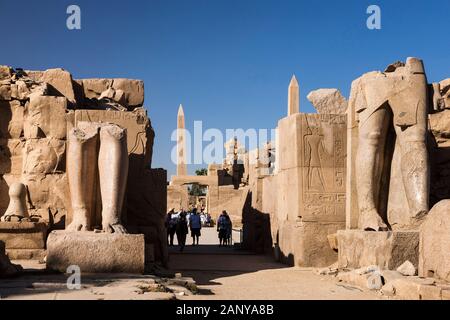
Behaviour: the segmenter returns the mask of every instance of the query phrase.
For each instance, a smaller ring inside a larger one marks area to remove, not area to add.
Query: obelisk
[[[182,176],[187,175],[186,149],[186,145],[185,124],[185,120],[183,108],[181,104],[180,104],[177,117],[177,176]]]
[[[298,113],[299,113],[299,86],[296,78],[294,74],[289,85],[288,94],[288,116]]]

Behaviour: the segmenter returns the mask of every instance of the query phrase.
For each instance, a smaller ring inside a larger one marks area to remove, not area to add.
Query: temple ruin
[[[70,73],[62,69],[31,71],[0,66],[0,270],[2,277],[21,272],[21,267],[8,260],[44,260],[48,269],[64,272],[69,265],[77,264],[86,272],[123,272],[143,274],[153,262],[163,266],[170,264],[164,215],[171,209],[180,210],[199,205],[215,218],[226,209],[235,225],[243,228],[241,248],[270,255],[277,261],[293,266],[317,268],[319,274],[336,276],[342,281],[406,299],[448,299],[450,275],[450,153],[450,79],[428,84],[425,64],[419,58],[407,58],[405,62],[394,62],[384,70],[366,73],[353,82],[348,101],[336,88],[318,89],[307,95],[318,113],[302,113],[300,106],[300,86],[296,76],[292,77],[287,93],[287,115],[276,122],[277,138],[254,150],[246,150],[236,138],[224,144],[226,155],[221,164],[209,164],[206,175],[189,175],[185,130],[189,112],[180,105],[177,116],[177,153],[176,174],[168,179],[166,170],[151,168],[155,133],[144,107],[144,84],[141,80],[121,79],[73,79]],[[187,186],[194,183],[207,189],[206,195],[190,200]]]

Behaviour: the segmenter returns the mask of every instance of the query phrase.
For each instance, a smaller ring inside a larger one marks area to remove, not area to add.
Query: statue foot
[[[13,222],[28,221],[25,218],[25,217],[17,215],[11,214],[9,215],[4,215],[1,219],[2,222]]]
[[[383,221],[376,210],[370,210],[372,211],[362,212],[361,213],[359,224],[360,228],[361,228],[365,231],[388,231],[389,229],[388,227]]]
[[[74,231],[78,232],[79,231],[89,231],[89,227],[87,221],[75,220],[74,220],[67,226],[66,230],[69,231]]]
[[[110,233],[124,234],[128,234],[127,230],[120,224],[118,223],[114,224],[108,223],[103,223],[103,232]]]

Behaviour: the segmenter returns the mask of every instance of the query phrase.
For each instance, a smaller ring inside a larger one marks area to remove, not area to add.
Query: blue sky
[[[307,93],[318,88],[338,88],[348,97],[351,81],[365,72],[382,69],[391,62],[413,56],[424,59],[429,82],[439,81],[450,76],[450,45],[448,39],[448,17],[450,13],[450,0],[418,1],[395,0],[383,1],[347,0],[343,1],[205,0],[92,1],[66,0],[26,1],[0,0],[0,28],[2,32],[0,63],[29,69],[66,68],[77,78],[100,77],[122,77],[144,79],[146,88],[146,106],[156,133],[153,166],[167,168],[169,176],[176,170],[169,157],[174,144],[169,138],[175,128],[178,105],[182,103],[185,109],[187,129],[192,129],[194,120],[203,120],[203,128],[254,128],[271,129],[286,114],[287,88],[292,74],[296,74],[300,87],[302,112],[314,112],[306,97]],[[71,4],[79,5],[82,13],[82,30],[71,31],[66,28],[66,8]],[[380,5],[382,14],[382,30],[370,30],[366,28],[366,8],[372,4]]]

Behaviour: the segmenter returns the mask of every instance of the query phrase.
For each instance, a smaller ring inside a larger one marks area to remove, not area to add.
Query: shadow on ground
[[[169,267],[171,272],[180,273],[185,277],[190,277],[194,279],[197,285],[201,286],[208,285],[222,285],[217,279],[249,273],[257,272],[263,270],[288,268],[286,266],[274,261],[273,257],[266,255],[258,255],[251,252],[229,247],[220,247],[217,245],[206,244],[197,246],[188,245],[182,253],[177,245],[169,249],[170,254]]]

